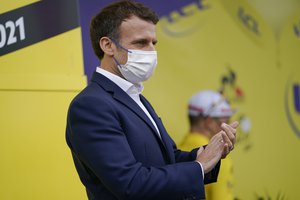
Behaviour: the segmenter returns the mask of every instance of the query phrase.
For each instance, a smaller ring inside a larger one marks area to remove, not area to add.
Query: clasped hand
[[[197,157],[196,160],[200,162],[202,165],[204,172],[205,173],[209,173],[207,172],[211,171],[221,158],[225,158],[234,148],[234,146],[236,142],[236,130],[238,126],[238,122],[236,121],[229,125],[225,123],[222,123],[221,128],[222,130],[213,136],[206,147],[205,148],[201,147],[199,149],[197,153]]]

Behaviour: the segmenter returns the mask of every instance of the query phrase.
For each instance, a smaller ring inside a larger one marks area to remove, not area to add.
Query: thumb
[[[234,121],[234,122],[230,124],[231,127],[236,129],[238,127],[239,123],[238,121]]]
[[[197,156],[201,154],[204,150],[204,147],[202,146],[198,149],[197,154]]]

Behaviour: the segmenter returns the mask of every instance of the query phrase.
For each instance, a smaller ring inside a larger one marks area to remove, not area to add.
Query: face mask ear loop
[[[110,38],[113,43],[114,43],[120,48],[130,53],[132,53],[132,52],[121,45],[116,41],[114,39]]]
[[[123,68],[123,66],[118,62],[114,56],[113,57],[114,61],[116,62],[119,67]]]
[[[121,45],[115,40],[111,38],[110,39],[115,45],[129,53],[133,53],[131,51],[125,48]],[[114,62],[115,61],[119,67],[123,68],[123,67],[117,60],[113,55]]]

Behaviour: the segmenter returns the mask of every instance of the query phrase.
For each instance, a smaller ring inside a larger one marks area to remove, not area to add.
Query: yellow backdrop
[[[254,9],[241,0],[205,0],[201,9],[194,2],[182,8],[184,15],[177,11],[170,14],[172,21],[163,17],[157,27],[158,45],[158,67],[153,77],[145,85],[144,95],[150,100],[176,142],[180,142],[184,135],[188,132],[187,113],[187,102],[193,93],[203,89],[222,90],[237,111],[234,118],[241,121],[237,145],[233,154],[235,182],[235,193],[238,198],[247,200],[270,196],[274,200],[279,194],[289,199],[299,199],[298,185],[300,164],[298,157],[300,150],[299,142],[300,116],[297,106],[297,90],[300,84],[299,54],[300,50],[300,14],[293,16],[283,29],[279,40],[276,40],[269,27]],[[76,28],[62,34],[0,57],[0,155],[1,159],[0,172],[0,199],[86,199],[85,192],[76,172],[64,138],[66,113],[70,101],[86,84],[83,68],[80,28]],[[0,6],[0,14],[34,2],[23,0],[16,2],[7,1]]]
[[[0,171],[0,199],[11,200],[23,199],[33,200],[43,199],[47,200],[86,199],[86,195],[77,175],[70,153],[65,141],[65,132],[67,108],[71,100],[86,84],[86,78],[83,71],[83,65],[81,39],[81,28],[75,28],[62,34],[10,53],[0,57],[0,153],[1,160]],[[30,4],[35,1],[1,1],[0,14]]]

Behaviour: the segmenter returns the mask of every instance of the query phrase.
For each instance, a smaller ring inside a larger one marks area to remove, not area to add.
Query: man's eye
[[[140,42],[136,44],[139,46],[145,46],[147,44],[144,42]]]

